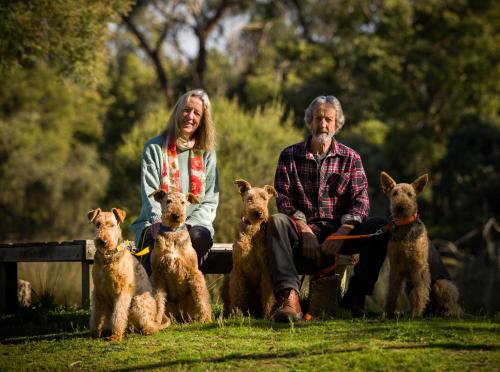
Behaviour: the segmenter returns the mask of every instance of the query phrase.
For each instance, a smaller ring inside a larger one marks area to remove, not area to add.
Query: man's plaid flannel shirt
[[[360,156],[352,149],[334,140],[332,142],[331,150],[327,156],[322,162],[320,170],[312,152],[307,148],[310,138],[305,141],[291,146],[285,149],[280,155],[275,177],[275,187],[278,193],[277,203],[279,212],[293,217],[305,219],[316,234],[319,230],[318,225],[340,225],[342,220],[350,220],[363,221],[368,215],[369,211],[368,184]]]

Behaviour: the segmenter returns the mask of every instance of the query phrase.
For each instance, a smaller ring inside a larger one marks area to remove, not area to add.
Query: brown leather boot
[[[277,322],[282,322],[297,321],[302,319],[302,313],[300,304],[299,299],[299,295],[297,291],[293,289],[287,289],[279,292],[278,307],[271,318]]]

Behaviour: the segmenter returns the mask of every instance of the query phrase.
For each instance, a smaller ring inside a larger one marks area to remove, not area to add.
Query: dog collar
[[[242,222],[247,225],[249,226],[252,225],[251,221],[243,217],[242,218]],[[262,226],[262,224],[266,224],[267,222],[266,220],[262,220],[260,223]]]
[[[414,222],[418,220],[419,217],[417,212],[414,213],[414,214],[409,217],[405,219],[393,219],[393,224],[397,226],[401,226],[409,224]]]
[[[106,253],[108,254],[101,253],[102,256],[108,259],[112,258],[117,254],[124,250],[127,250],[132,251],[132,242],[128,240],[124,240],[126,241],[122,241],[111,253]]]
[[[125,249],[126,249],[130,251],[133,249],[131,241],[127,240],[126,240],[122,242],[116,247],[116,251],[119,252]]]
[[[174,229],[170,228],[170,231],[175,232],[181,231],[183,230],[187,230],[187,225],[185,224],[183,224],[178,227],[179,228]]]
[[[187,226],[185,223],[181,225],[178,228],[174,229],[168,226],[166,226],[162,224],[160,226],[159,233],[168,232],[176,232],[184,230],[187,230]]]

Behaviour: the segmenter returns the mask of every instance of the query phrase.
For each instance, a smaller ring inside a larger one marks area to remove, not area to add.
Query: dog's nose
[[[176,222],[179,220],[180,216],[177,214],[171,214],[171,219]]]
[[[255,218],[259,218],[264,214],[260,211],[254,211],[254,214]]]
[[[396,208],[396,212],[399,213],[403,213],[405,210],[406,209],[402,206],[397,206]]]
[[[108,241],[104,239],[100,238],[98,238],[97,241],[99,243],[105,245],[109,242]]]

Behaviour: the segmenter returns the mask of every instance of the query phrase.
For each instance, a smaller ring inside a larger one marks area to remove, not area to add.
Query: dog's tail
[[[432,294],[440,313],[446,316],[453,317],[460,317],[463,315],[463,311],[458,302],[459,297],[459,293],[458,289],[450,280],[444,279],[440,279],[435,282],[432,286]]]

